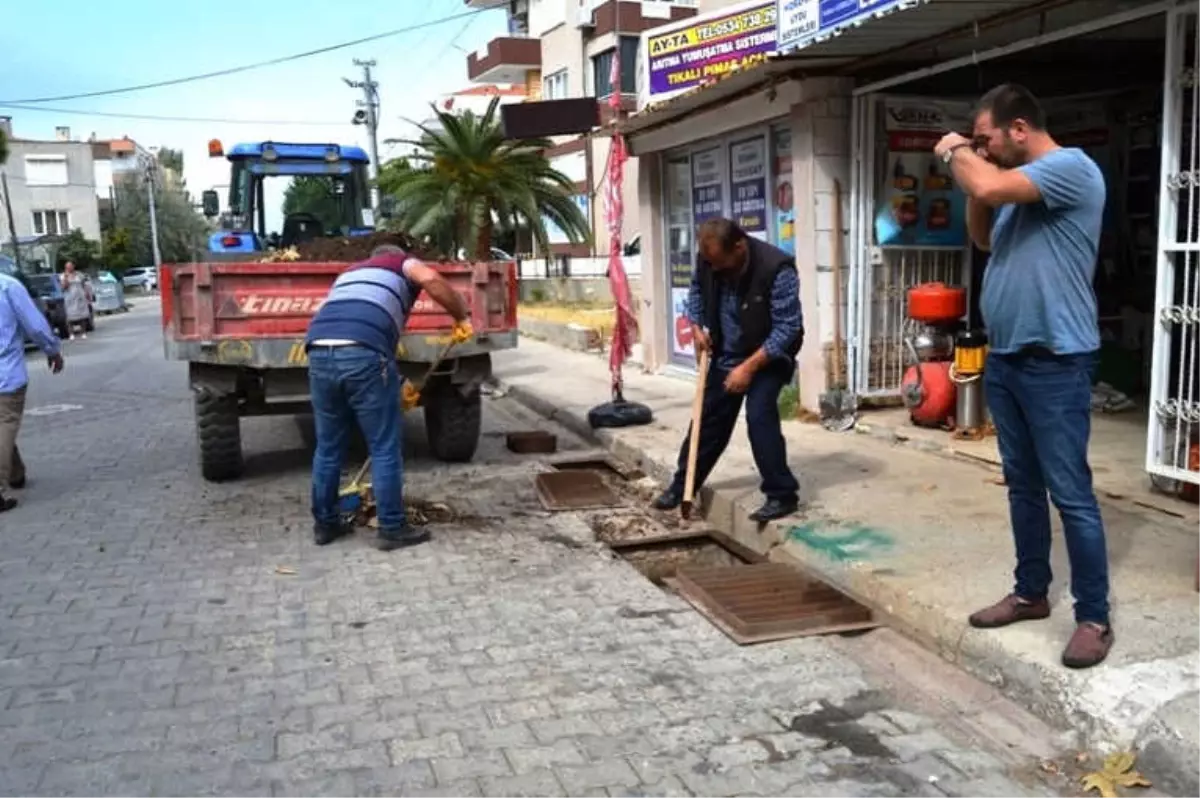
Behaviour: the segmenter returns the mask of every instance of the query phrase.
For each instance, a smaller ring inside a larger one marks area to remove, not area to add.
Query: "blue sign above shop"
[[[913,0],[777,0],[777,51],[782,54],[808,46],[815,40],[833,34],[846,27],[859,23],[872,16],[906,6],[919,4]]]

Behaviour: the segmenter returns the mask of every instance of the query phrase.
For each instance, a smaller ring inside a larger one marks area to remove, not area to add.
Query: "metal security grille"
[[[861,396],[885,397],[899,394],[903,374],[908,364],[903,341],[907,327],[907,290],[923,282],[937,281],[970,287],[967,251],[961,248],[917,247],[876,247],[873,233],[879,185],[886,156],[886,139],[878,115],[883,96],[867,95],[854,98],[852,117],[853,160],[851,177],[850,240],[848,248],[849,279],[845,290],[847,342],[846,362],[850,364],[850,385]]]
[[[1200,48],[1200,29],[1195,0],[1181,3],[1167,14],[1167,37],[1164,96],[1155,315],[1146,468],[1155,477],[1200,484],[1200,468],[1190,454],[1192,446],[1200,441],[1200,238],[1200,83],[1197,79],[1197,52]]]

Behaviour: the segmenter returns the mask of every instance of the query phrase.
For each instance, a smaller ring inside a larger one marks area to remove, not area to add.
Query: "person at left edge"
[[[323,546],[352,531],[339,512],[338,499],[342,463],[353,424],[357,423],[368,445],[379,528],[375,547],[387,551],[428,541],[429,531],[409,525],[403,501],[401,379],[396,364],[396,350],[409,313],[423,290],[455,319],[452,337],[459,344],[473,337],[464,300],[435,269],[391,245],[376,248],[368,260],[350,267],[336,279],[327,298],[311,322],[305,342],[309,360],[309,382],[317,437],[313,464],[312,495],[315,543]]]
[[[8,274],[0,274],[0,512],[11,510],[17,505],[17,500],[3,495],[2,491],[8,488],[21,489],[26,481],[25,467],[17,447],[17,437],[24,410],[28,382],[28,374],[25,361],[24,343],[27,336],[45,353],[52,373],[58,374],[64,366],[59,340],[21,282]]]
[[[710,367],[705,387],[694,487],[698,491],[728,445],[744,400],[749,438],[766,501],[750,518],[760,524],[790,515],[798,509],[798,483],[789,466],[778,407],[779,392],[791,382],[804,335],[798,276],[792,255],[752,237],[730,219],[717,218],[704,221],[697,230],[698,257],[688,297],[687,310],[697,357],[706,349],[710,352]],[[652,504],[657,510],[670,510],[679,506],[683,498],[690,437],[697,432],[689,428],[680,450],[677,469],[670,485]]]

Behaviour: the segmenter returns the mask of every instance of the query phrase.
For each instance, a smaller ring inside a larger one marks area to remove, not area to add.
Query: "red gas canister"
[[[903,376],[901,394],[910,413],[910,418],[915,425],[926,427],[944,427],[954,411],[956,400],[956,387],[950,376],[952,363],[948,361],[923,362],[909,367]]]
[[[944,325],[954,322],[966,314],[966,293],[964,288],[956,286],[948,286],[941,282],[931,282],[915,286],[908,291],[908,317],[920,323],[931,325]]]

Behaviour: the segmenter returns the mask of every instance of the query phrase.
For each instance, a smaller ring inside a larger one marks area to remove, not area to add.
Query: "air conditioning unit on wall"
[[[594,28],[594,16],[592,4],[586,0],[579,8],[576,23],[576,27],[580,29],[590,29]]]

